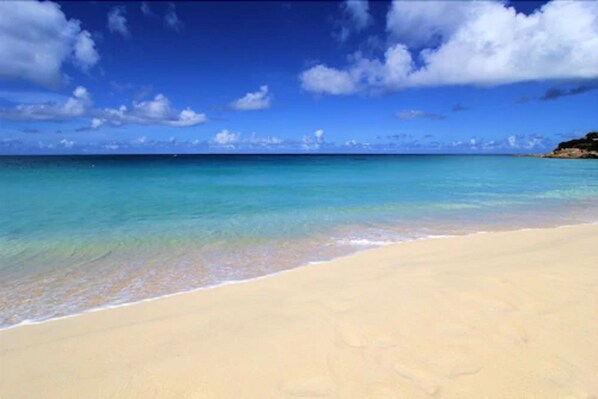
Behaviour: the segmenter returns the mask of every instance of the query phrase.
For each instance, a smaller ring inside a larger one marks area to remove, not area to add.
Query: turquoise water
[[[120,304],[226,282],[251,278],[379,245],[435,235],[472,233],[478,231],[592,222],[598,220],[598,162],[589,160],[560,160],[498,156],[222,156],[0,157],[0,326],[67,315],[102,306]]]

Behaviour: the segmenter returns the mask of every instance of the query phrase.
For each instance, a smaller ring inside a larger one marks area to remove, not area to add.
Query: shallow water
[[[247,279],[380,245],[434,235],[463,234],[479,231],[572,224],[598,221],[598,161],[562,160],[500,156],[277,156],[206,156],[0,157],[0,327],[66,315],[102,306],[124,303],[235,280]]]

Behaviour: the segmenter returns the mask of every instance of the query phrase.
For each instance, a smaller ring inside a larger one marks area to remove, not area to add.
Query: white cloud
[[[78,36],[75,42],[74,51],[75,58],[75,62],[81,69],[86,70],[92,65],[95,65],[99,60],[99,55],[95,48],[95,43],[92,38],[90,33],[86,31],[82,31]]]
[[[141,117],[153,119],[161,119],[167,117],[171,112],[170,103],[168,99],[162,94],[157,94],[153,100],[138,102],[134,102],[133,105],[134,113]]]
[[[494,85],[525,81],[573,78],[598,78],[598,2],[580,1],[552,1],[530,15],[525,15],[500,2],[410,2],[397,0],[393,3],[387,19],[387,27],[395,43],[388,48],[382,59],[368,59],[357,55],[348,67],[339,69],[318,65],[303,72],[300,76],[302,87],[309,91],[336,95],[353,93],[362,90],[387,91],[411,87],[453,85]]]
[[[33,1],[0,1],[0,79],[23,79],[47,86],[57,86],[63,79],[61,69],[63,64],[68,61],[80,68],[85,70],[97,63],[100,57],[95,48],[95,44],[88,31],[82,30],[80,21],[66,18],[59,5],[50,1],[41,2]]]
[[[96,118],[92,118],[91,123],[91,127],[92,129],[96,129],[100,127],[104,124],[104,121],[102,119]]]
[[[512,135],[508,137],[508,142],[510,147],[516,148],[518,146],[517,144],[517,140],[516,136]]]
[[[325,142],[324,135],[324,129],[318,129],[311,135],[306,135],[302,137],[301,143],[301,147],[305,150],[315,150],[319,149],[321,144]]]
[[[125,37],[130,37],[130,32],[127,24],[127,20],[124,15],[126,12],[126,8],[123,6],[114,6],[108,13],[108,20],[107,25],[110,32],[114,33],[118,33]]]
[[[259,137],[254,131],[249,137],[244,138],[240,132],[232,132],[226,129],[224,129],[216,134],[207,144],[217,148],[236,149],[269,149],[278,148],[286,142],[282,139],[274,136]],[[199,142],[194,144],[199,144]]]
[[[219,145],[223,146],[227,146],[229,147],[238,142],[241,134],[237,133],[231,132],[226,129],[224,129],[216,134],[213,140],[213,142]]]
[[[66,98],[65,102],[58,102],[30,104],[17,104],[14,108],[6,109],[0,109],[0,119],[30,121],[60,121],[82,117],[87,113],[91,105],[91,99],[89,94],[84,87],[79,86],[74,91],[71,97]]]
[[[59,102],[19,104],[12,108],[0,109],[0,119],[28,121],[58,121],[69,120],[84,117],[91,117],[90,127],[95,130],[105,124],[113,126],[120,126],[129,124],[148,125],[163,125],[175,127],[186,127],[198,125],[207,122],[206,114],[195,112],[189,108],[179,111],[172,107],[168,98],[159,93],[152,101],[133,102],[131,109],[122,104],[118,109],[112,108],[94,109],[90,93],[81,85],[74,90],[72,95]]]
[[[178,16],[176,13],[175,4],[171,3],[170,2],[168,10],[165,15],[164,17],[164,21],[167,27],[168,27],[178,32],[183,25]]]
[[[86,101],[90,101],[91,99],[90,95],[86,88],[82,86],[77,86],[73,92],[73,96],[78,99]]]
[[[331,94],[335,95],[350,94],[354,93],[358,91],[358,83],[354,77],[349,72],[327,67],[323,65],[318,65],[303,72],[300,76],[301,85],[303,89],[311,92]]]
[[[252,145],[257,145],[266,147],[279,145],[285,142],[283,140],[274,136],[258,137],[254,131],[249,138],[244,140],[244,144],[245,143]]]
[[[268,86],[263,84],[258,91],[246,93],[245,97],[238,99],[231,103],[231,107],[236,110],[244,111],[257,110],[261,110],[269,108],[271,103],[271,97],[268,93]]]
[[[73,147],[75,143],[75,141],[65,139],[63,139],[59,142],[64,148],[68,148],[69,149]]]
[[[314,132],[314,135],[317,143],[322,143],[324,140],[324,131],[323,129],[319,129]]]
[[[96,112],[99,118],[101,118],[104,122],[114,126],[129,124],[149,125],[154,124],[165,125],[175,127],[186,127],[198,125],[207,122],[207,117],[202,113],[197,113],[189,108],[187,108],[179,112],[172,108],[169,99],[161,94],[157,94],[153,100],[138,102],[133,102],[132,108],[130,109],[123,105],[117,109],[107,108]]]
[[[545,139],[545,138],[537,134],[533,134],[526,136],[520,136],[512,135],[507,138],[508,147],[515,149],[518,148],[528,149],[532,149],[540,147],[544,147],[548,144]]]
[[[477,2],[465,1],[429,1],[394,1],[387,15],[386,27],[392,39],[399,42],[415,48],[438,44],[438,42],[454,34],[460,26],[462,22],[475,12],[479,6]]]

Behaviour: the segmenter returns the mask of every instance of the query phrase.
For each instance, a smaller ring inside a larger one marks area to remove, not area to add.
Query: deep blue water
[[[229,281],[254,277],[384,243],[440,234],[458,234],[487,230],[589,222],[598,219],[598,161],[541,159],[504,156],[382,156],[358,155],[276,156],[105,156],[66,157],[0,157],[0,326],[64,315],[104,305],[126,302]]]

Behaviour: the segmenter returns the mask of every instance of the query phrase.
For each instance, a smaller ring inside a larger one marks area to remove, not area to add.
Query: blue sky
[[[327,152],[485,153],[546,152],[559,142],[598,128],[598,2],[461,2],[365,1],[353,0],[340,2],[147,2],[65,2],[0,2],[0,154],[118,153]]]

